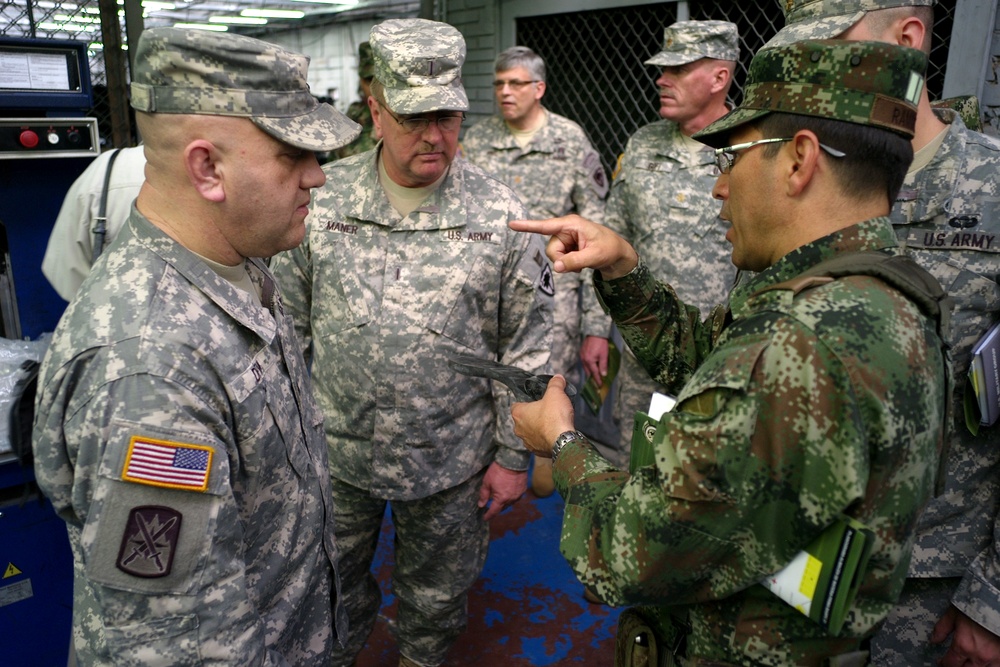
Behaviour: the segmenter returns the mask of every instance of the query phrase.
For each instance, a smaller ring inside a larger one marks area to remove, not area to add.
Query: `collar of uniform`
[[[233,286],[216,273],[196,255],[163,232],[140,213],[133,205],[129,226],[137,241],[172,267],[222,310],[235,320],[252,331],[269,345],[277,334],[277,322],[267,311],[256,303],[251,295]]]
[[[771,286],[795,278],[810,268],[836,255],[846,252],[866,250],[877,250],[899,247],[894,232],[888,217],[876,217],[837,231],[793,250],[766,269],[733,290],[729,301],[735,321],[755,311],[759,305],[758,293]],[[764,293],[763,299],[773,298]]]
[[[912,224],[928,221],[940,215],[947,215],[955,197],[954,184],[959,175],[966,173],[966,139],[965,135],[969,132],[956,111],[948,109],[933,109],[938,118],[949,125],[948,131],[941,145],[929,163],[912,178],[905,181],[894,206],[893,217],[898,224]]]

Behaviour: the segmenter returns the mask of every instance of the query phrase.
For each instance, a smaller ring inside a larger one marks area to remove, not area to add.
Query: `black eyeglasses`
[[[422,133],[428,129],[432,123],[436,123],[439,128],[443,131],[452,132],[459,130],[465,118],[464,112],[457,115],[442,115],[434,117],[420,116],[401,117],[392,112],[387,106],[380,101],[376,99],[376,102],[394,119],[397,124],[401,126],[406,133]]]
[[[731,146],[715,149],[715,154],[716,164],[720,174],[728,174],[731,170],[735,162],[739,152],[753,147],[759,145],[791,141],[793,138],[767,138],[758,140],[737,144]],[[824,144],[820,143],[821,148],[833,157],[845,157],[847,154]]]
[[[535,80],[523,81],[514,79],[516,80],[494,80],[493,83],[494,88],[501,91],[505,86],[509,86],[514,90],[520,90],[533,83],[538,83],[539,81]]]

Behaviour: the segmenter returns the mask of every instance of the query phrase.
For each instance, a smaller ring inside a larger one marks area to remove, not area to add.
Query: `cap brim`
[[[819,19],[801,21],[787,25],[783,28],[761,48],[766,49],[781,47],[804,40],[829,39],[835,38],[849,29],[859,21],[865,15],[866,11],[857,11],[852,13]]]
[[[460,81],[456,80],[452,84],[441,86],[416,86],[403,89],[384,88],[385,103],[394,113],[406,115],[425,113],[439,110],[468,111],[469,107],[468,97]]]
[[[705,56],[698,54],[690,54],[662,51],[645,61],[645,65],[666,66],[677,66],[687,64],[699,60]]]
[[[348,144],[360,135],[363,127],[347,117],[330,104],[321,103],[312,111],[306,114],[292,117],[266,117],[256,116],[251,118],[255,125],[270,135],[297,148],[317,152],[329,151]]]
[[[714,148],[721,148],[729,145],[728,137],[738,127],[770,113],[769,110],[736,108],[721,118],[694,134],[692,138]]]

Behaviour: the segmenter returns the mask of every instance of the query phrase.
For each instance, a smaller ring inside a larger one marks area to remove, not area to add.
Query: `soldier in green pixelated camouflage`
[[[360,99],[350,104],[346,113],[347,117],[361,125],[362,130],[357,139],[333,152],[333,157],[338,159],[373,149],[379,140],[375,137],[371,111],[369,107],[370,88],[374,73],[374,65],[370,43],[366,41],[360,44],[358,50],[358,70]]]
[[[399,605],[394,627],[403,666],[433,667],[441,664],[467,625],[467,594],[484,566],[489,540],[488,521],[526,492],[529,454],[513,433],[509,392],[501,385],[457,374],[447,363],[452,354],[473,355],[540,373],[547,366],[551,344],[553,279],[541,236],[513,233],[506,224],[527,214],[511,188],[457,156],[459,131],[469,102],[460,78],[467,47],[458,29],[443,23],[420,19],[391,19],[373,26],[370,36],[375,68],[371,104],[375,126],[383,138],[376,149],[327,164],[327,184],[317,192],[304,243],[272,261],[312,365],[316,394],[325,417],[345,605],[350,619],[350,638],[331,663],[334,667],[350,666],[363,648],[379,613],[382,593],[371,569],[386,507],[391,507],[395,537],[393,590]]]
[[[553,235],[547,250],[557,271],[594,268],[597,293],[643,367],[678,396],[674,409],[648,421],[649,460],[633,462],[629,472],[616,469],[573,430],[572,405],[561,395],[563,380],[553,380],[541,402],[514,404],[515,431],[536,455],[552,455],[555,483],[566,503],[560,549],[579,578],[607,603],[653,606],[673,641],[652,637],[664,665],[810,667],[865,664],[867,642],[902,590],[919,509],[931,493],[945,421],[948,367],[943,341],[949,313],[939,284],[904,255],[887,216],[913,155],[910,143],[927,59],[920,51],[871,42],[812,41],[759,52],[751,62],[742,105],[695,136],[715,149],[719,172],[712,194],[720,200],[734,265],[751,273],[705,321],[666,284],[655,281],[641,254],[611,230],[574,216],[550,221],[512,223],[515,229]],[[797,553],[847,517],[868,527],[874,535],[872,552],[838,634],[827,629],[758,583],[788,566]],[[871,257],[908,266],[908,276],[919,276],[924,288],[859,271],[834,276],[823,270],[829,261]]]
[[[94,266],[58,324],[39,374],[33,441],[37,482],[67,525],[74,558],[73,648],[77,665],[245,665],[329,667],[335,643],[345,640],[347,629],[336,570],[338,558],[322,422],[290,316],[285,313],[271,273],[261,259],[299,244],[312,190],[325,180],[315,155],[353,140],[360,128],[330,105],[318,103],[307,88],[307,57],[249,37],[175,28],[145,29],[136,46],[131,99],[144,142],[146,176],[125,226]]]
[[[919,100],[913,145],[915,158],[890,215],[899,243],[946,287],[955,304],[951,340],[955,390],[942,476],[920,520],[907,583],[899,603],[873,642],[873,664],[897,667],[960,663],[967,659],[976,664],[1000,661],[1000,450],[996,426],[967,425],[963,403],[974,393],[967,381],[973,346],[1000,317],[1000,180],[1000,141],[972,130],[980,120],[974,98],[931,103],[926,89]],[[929,54],[933,21],[933,0],[846,0],[791,0],[785,4],[787,24],[768,45],[788,43],[800,38],[872,39],[895,44],[915,44]]]

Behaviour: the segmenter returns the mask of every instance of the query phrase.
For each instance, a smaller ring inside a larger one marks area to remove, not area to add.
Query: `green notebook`
[[[863,577],[874,539],[874,533],[859,522],[849,517],[841,517],[803,550],[782,570],[761,580],[761,584],[790,605],[818,623],[834,636],[840,633],[848,610],[853,602]]]

